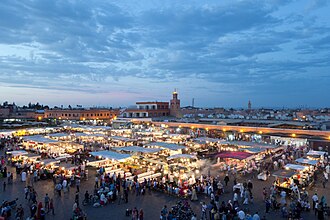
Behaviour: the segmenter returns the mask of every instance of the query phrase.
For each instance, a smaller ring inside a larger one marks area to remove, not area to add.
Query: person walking
[[[62,185],[59,183],[58,183],[55,188],[58,193],[58,194],[61,198],[61,193]]]
[[[207,206],[205,202],[203,202],[201,208],[201,212],[202,212],[201,216],[201,220],[205,220],[204,219],[206,220],[207,218],[207,213],[206,215],[207,207]]]
[[[26,185],[24,189],[25,199],[27,199],[29,193],[29,189]]]
[[[52,213],[52,215],[55,215],[54,208],[54,203],[52,198],[51,197],[49,204],[49,211],[53,212]]]
[[[77,192],[79,192],[80,186],[80,180],[78,177],[76,180],[76,184]]]

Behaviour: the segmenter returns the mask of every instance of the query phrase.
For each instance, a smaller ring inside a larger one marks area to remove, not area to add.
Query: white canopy
[[[211,142],[215,143],[221,141],[220,139],[211,138],[205,137],[202,137],[194,139],[195,142],[201,142],[202,143]]]
[[[154,143],[150,143],[145,146],[156,146],[166,149],[173,150],[177,151],[176,150],[184,149],[186,147],[182,145],[179,145],[171,143],[161,142],[152,142]]]
[[[304,170],[308,168],[309,167],[301,165],[295,164],[286,164],[284,168],[288,169],[299,170]]]
[[[45,166],[49,165],[50,164],[60,163],[60,161],[55,159],[43,159],[45,160],[41,160],[40,163],[41,163]]]
[[[325,156],[323,155],[327,153],[324,151],[317,151],[311,150],[306,154],[309,156]]]
[[[298,158],[300,159],[296,159],[295,161],[302,164],[315,165],[319,162],[317,160],[313,160],[302,158]]]
[[[39,143],[54,143],[58,141],[54,140],[47,138],[43,137],[45,136],[39,135],[35,135],[31,136],[25,136],[24,139],[26,141],[31,141]]]
[[[186,154],[177,154],[175,155],[174,155],[167,157],[167,160],[176,159],[181,158],[185,158],[196,159],[198,158],[194,155]]]
[[[19,150],[17,151],[8,151],[7,154],[12,154],[10,155],[14,156],[28,155],[28,152],[23,150]]]
[[[78,132],[80,133],[75,133],[73,134],[77,137],[105,137],[105,135],[99,133],[91,134],[84,133]]]
[[[112,150],[121,151],[132,152],[149,153],[155,153],[160,151],[163,149],[147,148],[146,148],[138,146],[129,146],[127,147],[118,147],[112,148]]]
[[[241,141],[221,141],[220,144],[235,145],[245,147],[259,148],[266,149],[273,149],[278,147],[280,146],[264,143],[255,142]]]
[[[118,136],[111,136],[110,138],[115,141],[122,141],[124,142],[135,141],[131,139],[126,137]]]
[[[66,133],[55,133],[47,135],[50,137],[58,137],[56,138],[67,137],[71,135],[67,133]]]
[[[98,151],[96,152],[91,152],[90,154],[94,156],[97,156],[109,159],[118,160],[118,161],[121,160],[127,159],[131,157],[131,155],[129,154],[122,154],[111,151]]]

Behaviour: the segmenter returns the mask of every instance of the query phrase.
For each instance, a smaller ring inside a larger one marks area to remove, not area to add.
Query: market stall
[[[106,173],[113,174],[115,171],[118,175],[119,173],[123,175],[127,173],[128,176],[131,176],[131,172],[128,168],[125,163],[129,160],[131,159],[132,155],[128,154],[123,154],[112,151],[99,151],[95,152],[90,152],[90,156],[91,155],[101,160],[94,161],[94,164],[98,162],[99,161],[106,164],[106,166],[101,166],[100,170],[98,171],[101,173],[105,172]],[[104,159],[108,159],[105,162]]]
[[[318,151],[310,150],[307,154],[307,158],[310,159],[315,160],[319,160],[322,164],[323,162],[325,158],[324,158],[327,152],[323,151]]]
[[[43,159],[45,160],[40,160],[38,163],[40,167],[39,166],[40,175],[40,179],[43,179],[41,180],[52,178],[53,174],[59,169],[59,165],[60,161],[55,159]]]
[[[294,182],[293,180],[294,174],[295,176],[297,172],[293,170],[278,170],[272,174],[276,179],[274,183],[274,185],[278,190],[278,192],[281,192],[283,190],[289,194],[293,193],[292,192],[292,187]]]
[[[304,187],[308,186],[313,183],[314,170],[313,167],[296,164],[286,164],[284,168],[287,170],[291,170],[297,172],[295,173],[297,174],[292,177],[294,182],[299,187]]]
[[[145,145],[148,147],[157,148],[165,149],[168,153],[169,155],[182,154],[182,150],[187,148],[185,146],[171,143],[161,142],[153,142]]]
[[[315,166],[317,165],[319,161],[318,160],[314,160],[305,158],[299,158],[294,161],[301,164],[306,164],[308,165]]]
[[[47,138],[41,135],[36,135],[32,136],[25,136],[23,139],[23,147],[27,150],[33,151],[38,153],[47,152],[50,144],[55,143],[59,142],[58,141]]]
[[[233,168],[235,168],[236,171],[242,171],[246,165],[247,161],[251,160],[255,158],[255,155],[251,153],[240,151],[223,151],[225,152],[221,152],[214,155],[215,158],[219,158],[217,162],[216,166],[219,166],[219,169],[222,170],[228,170],[228,167]]]
[[[127,137],[117,136],[113,136],[109,137],[110,144],[112,144],[114,146],[133,146],[136,141],[137,141],[136,139],[132,139]]]

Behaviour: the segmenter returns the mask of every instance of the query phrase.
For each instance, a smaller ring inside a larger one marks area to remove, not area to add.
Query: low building
[[[8,108],[0,108],[0,118],[4,119],[9,118],[10,114],[10,109]]]
[[[107,109],[48,109],[50,110],[45,110],[45,112],[44,117],[49,119],[70,120],[107,120],[115,118],[119,114],[119,110]]]
[[[122,117],[127,118],[137,118],[156,117],[165,117],[170,115],[169,103],[167,102],[160,102],[154,101],[156,102],[137,102],[135,108],[129,108],[125,110],[122,114]]]

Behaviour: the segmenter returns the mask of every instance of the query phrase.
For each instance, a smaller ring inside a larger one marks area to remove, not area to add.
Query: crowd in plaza
[[[0,176],[3,180],[2,191],[6,190],[7,185],[16,183],[13,179],[13,164],[17,176],[16,181],[25,182],[24,194],[25,198],[19,198],[12,201],[2,200],[0,217],[7,219],[14,215],[17,220],[30,219],[46,219],[48,215],[54,215],[62,207],[55,207],[54,200],[70,192],[70,196],[74,196],[71,218],[82,220],[88,218],[82,207],[88,205],[98,208],[113,204],[127,204],[130,196],[142,196],[153,191],[157,191],[180,200],[176,205],[168,208],[166,204],[160,212],[160,220],[187,219],[191,220],[198,219],[223,220],[238,219],[266,219],[269,212],[276,211],[280,212],[282,217],[300,219],[304,212],[313,211],[319,220],[329,214],[329,207],[325,195],[309,195],[307,188],[311,184],[321,182],[323,187],[327,187],[328,178],[330,167],[327,153],[323,154],[314,166],[295,174],[294,178],[284,177],[285,187],[281,186],[279,175],[272,184],[262,190],[255,189],[253,183],[261,173],[268,179],[270,175],[284,169],[287,164],[293,164],[298,159],[306,155],[310,150],[306,147],[285,146],[280,152],[268,150],[261,155],[258,161],[255,156],[250,160],[236,160],[226,159],[225,162],[216,160],[216,174],[211,176],[211,166],[207,165],[203,171],[195,167],[197,157],[182,154],[177,158],[167,153],[162,153],[163,157],[171,158],[179,167],[186,165],[190,167],[186,171],[182,168],[176,171],[172,168],[165,168],[164,162],[158,164],[154,161],[162,157],[156,158],[144,156],[148,161],[152,161],[150,164],[139,159],[118,163],[113,160],[106,160],[106,166],[99,160],[90,162],[96,164],[97,170],[96,175],[91,179],[87,179],[88,175],[86,168],[88,163],[85,157],[89,152],[86,148],[78,149],[75,154],[64,157],[62,162],[53,161],[48,153],[42,152],[41,158],[43,163],[34,155],[25,160],[21,155],[20,147],[22,139],[14,136],[1,138],[0,149],[3,153],[1,157]],[[54,195],[52,199],[50,192],[43,195],[38,195],[38,191],[35,187],[35,182],[42,181],[44,176],[53,180]],[[254,204],[256,195],[262,193],[265,212],[257,212],[251,213],[249,207]],[[135,207],[126,211],[126,215],[133,220],[143,220],[145,214],[143,209]],[[81,193],[81,185],[86,181],[94,181],[94,187]],[[199,217],[190,206],[190,202],[200,202]],[[313,173],[313,178],[302,182],[304,173]],[[222,200],[222,195],[232,193],[232,198],[226,201]],[[17,203],[25,200],[29,206],[29,210],[25,210],[23,205]],[[12,151],[20,155],[15,160]],[[100,149],[108,145],[101,143]],[[207,149],[209,145],[205,145],[203,150]],[[216,150],[217,145],[210,146]],[[142,150],[136,146],[134,150]],[[139,163],[138,167],[134,167],[135,163]],[[148,153],[153,152],[148,148]],[[184,150],[187,154],[190,151]],[[233,185],[232,189],[228,186]]]

